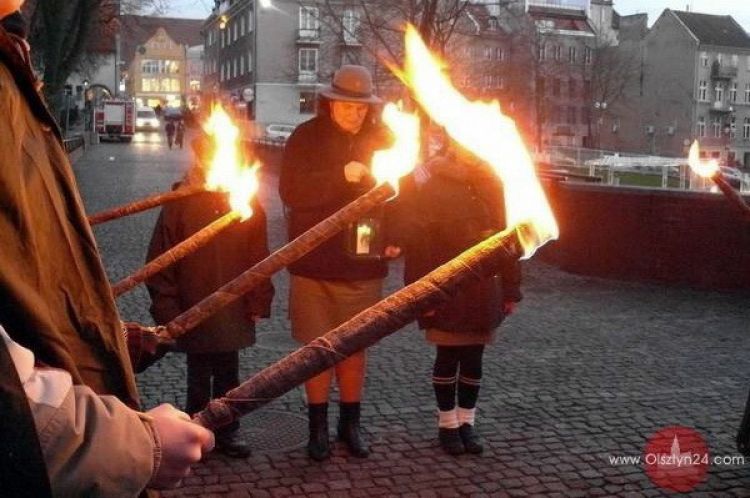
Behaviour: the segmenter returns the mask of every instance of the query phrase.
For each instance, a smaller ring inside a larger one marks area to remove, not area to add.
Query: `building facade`
[[[684,156],[692,140],[699,140],[703,155],[719,159],[724,164],[750,166],[750,38],[743,28],[730,16],[719,16],[666,9],[650,29],[643,42],[643,83],[641,105],[643,129],[638,135],[641,149],[656,154]]]
[[[164,18],[147,16],[123,15],[120,19],[121,56],[122,64],[122,85],[128,95],[135,98],[139,105],[154,107],[181,107],[187,105],[191,82],[191,77],[188,67],[188,51],[190,47],[201,45],[201,33],[202,20]]]

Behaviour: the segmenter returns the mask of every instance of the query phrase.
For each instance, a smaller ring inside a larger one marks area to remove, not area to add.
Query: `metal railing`
[[[86,146],[84,136],[79,134],[64,139],[63,143],[66,153],[70,154],[80,148],[85,150]]]

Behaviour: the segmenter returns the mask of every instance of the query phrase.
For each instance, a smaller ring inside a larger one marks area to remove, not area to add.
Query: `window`
[[[492,59],[493,51],[491,47],[484,47],[484,57],[486,60],[490,60]]]
[[[244,75],[245,73],[245,58],[246,57],[242,56],[240,58],[239,64],[240,62],[240,67],[239,71],[240,75]]]
[[[738,85],[737,82],[733,82],[729,94],[729,100],[732,102],[737,102]]]
[[[252,32],[254,28],[254,13],[252,9],[248,11],[248,17],[247,30],[248,32]]]
[[[707,101],[707,81],[703,80],[699,82],[698,100],[701,101]]]
[[[310,48],[299,49],[299,70],[301,74],[313,74],[318,72],[318,49]]]
[[[720,66],[723,62],[723,54],[717,54],[716,59]]]
[[[245,17],[241,17],[239,20],[240,28],[240,36],[244,36],[245,34]]]
[[[584,60],[585,64],[591,64],[593,60],[593,50],[589,47],[585,47],[584,52]]]
[[[537,78],[536,89],[537,93],[540,97],[545,95],[545,78],[543,77],[539,77]]]
[[[715,90],[715,101],[719,102],[723,102],[724,98],[724,86],[719,83],[717,83],[717,84],[714,90]]]
[[[539,44],[538,53],[538,57],[539,61],[544,61],[545,59],[546,51],[546,47],[544,43]]]
[[[745,93],[744,102],[746,103],[750,103],[750,83],[749,83],[745,85]]]
[[[353,9],[346,9],[342,19],[344,42],[353,44],[359,43],[360,19],[360,13]]]
[[[713,133],[715,138],[719,138],[721,135],[721,124],[720,119],[717,117],[713,119],[712,123]]]
[[[577,96],[577,83],[575,79],[571,78],[568,82],[568,87],[569,97],[572,98],[576,98]]]
[[[495,50],[495,56],[496,60],[500,61],[504,61],[505,60],[505,56],[504,51],[502,48],[498,47]]]
[[[701,52],[700,56],[701,66],[704,67],[708,67],[708,54],[705,52]]]
[[[705,117],[701,115],[698,119],[697,128],[697,135],[700,137],[705,137],[706,135],[706,130]]]
[[[572,125],[576,125],[577,123],[576,107],[568,107],[567,124]]]
[[[553,78],[553,85],[552,90],[553,96],[558,97],[560,96],[561,82],[561,80],[557,78]]]
[[[319,26],[318,17],[318,8],[304,6],[300,7],[299,16],[300,37],[317,38]]]
[[[743,128],[743,139],[746,140],[750,140],[750,118],[746,118],[744,119]]]
[[[577,59],[577,51],[576,47],[569,47],[568,52],[568,61],[571,63],[575,63]]]
[[[736,139],[736,116],[732,115],[730,119],[730,138],[734,139],[735,137]]]
[[[300,106],[299,108],[301,114],[314,114],[316,111],[316,105],[315,92],[300,92],[299,99]]]
[[[556,61],[560,61],[562,56],[562,47],[559,45],[555,45],[553,48],[554,60]]]
[[[592,85],[591,80],[584,80],[584,97],[589,99],[592,94]]]
[[[737,68],[739,65],[739,56],[735,54],[734,53],[731,57],[731,63],[732,67]]]

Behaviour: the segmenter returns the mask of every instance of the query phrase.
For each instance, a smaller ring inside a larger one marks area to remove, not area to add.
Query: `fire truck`
[[[120,141],[130,142],[135,132],[135,101],[128,99],[108,99],[102,101],[100,105],[95,112],[95,129],[99,136],[100,140],[109,139],[116,139]]]

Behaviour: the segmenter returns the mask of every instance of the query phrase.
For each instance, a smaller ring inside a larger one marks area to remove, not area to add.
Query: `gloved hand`
[[[364,178],[370,174],[369,168],[365,165],[356,161],[352,161],[345,165],[344,170],[345,177],[347,182],[354,183],[359,183]]]
[[[164,333],[165,327],[161,326],[155,327],[146,327],[134,322],[122,322],[122,329],[124,333],[133,370],[138,374],[160,359],[171,350],[175,343],[174,340],[166,338]]]

